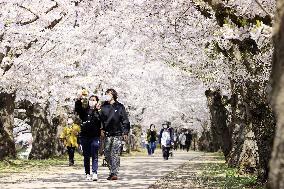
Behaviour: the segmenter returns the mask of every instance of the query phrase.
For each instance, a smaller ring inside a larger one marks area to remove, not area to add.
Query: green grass
[[[68,155],[66,154],[61,156],[49,158],[48,159],[36,160],[11,159],[7,159],[3,161],[0,161],[0,174],[3,173],[15,173],[26,172],[34,170],[39,170],[37,169],[43,170],[47,169],[51,167],[56,166],[68,165]],[[147,154],[146,150],[140,149],[142,150],[136,151],[131,151],[130,154],[126,153],[122,153],[122,157],[137,156],[146,156]],[[82,166],[83,162],[83,156],[77,153],[75,153],[75,158],[74,156],[75,161],[75,165]]]
[[[202,165],[201,172],[200,176],[203,183],[207,186],[212,187],[216,187],[228,189],[264,189],[264,186],[257,182],[257,176],[252,174],[241,175],[239,174],[237,169],[235,168],[231,168],[225,163],[218,162],[214,163],[208,163],[210,162],[207,163]],[[216,155],[217,160],[224,160],[223,156],[220,154],[214,154],[214,156]]]
[[[64,156],[54,157],[50,158],[41,160],[32,160],[14,159],[10,159],[2,161],[0,161],[0,173],[7,173],[26,172],[31,171],[37,169],[41,169],[43,170],[50,167],[54,166],[58,166],[67,165],[68,163],[68,159],[67,155],[62,155]],[[80,162],[83,161],[83,157],[77,153],[75,153],[75,158],[74,158],[76,162]]]
[[[124,157],[139,156],[147,156],[147,149],[145,148],[139,148],[136,150],[130,150],[130,153],[124,152],[122,152],[121,156]]]

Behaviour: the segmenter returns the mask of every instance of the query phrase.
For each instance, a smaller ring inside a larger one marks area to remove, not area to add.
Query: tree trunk
[[[6,93],[0,93],[0,159],[2,159],[9,156],[10,157],[15,157],[16,155],[15,145],[14,141],[13,132],[13,123],[14,115],[13,117],[14,109],[15,95],[13,92],[12,94]]]
[[[277,189],[284,188],[284,52],[284,0],[278,0],[278,10],[274,27],[275,34],[274,37],[274,45],[275,49],[274,51],[272,72],[271,76],[273,92],[272,90],[272,101],[273,107],[276,113],[277,119],[277,127],[274,142],[272,157],[270,161],[269,186],[269,187],[273,189]]]
[[[232,146],[231,135],[230,131],[227,125],[227,119],[228,117],[226,108],[222,101],[222,97],[219,91],[214,91],[208,90],[205,92],[208,102],[209,109],[211,121],[211,129],[213,149],[211,150],[215,151],[219,150],[221,148],[223,152],[226,159],[227,160],[229,154]]]
[[[62,142],[60,142],[59,137],[61,129],[60,130],[60,125],[64,125],[63,124],[64,117],[60,116],[57,116],[52,119],[51,122],[47,119],[48,106],[44,107],[41,105],[36,103],[34,104],[28,101],[24,100],[17,103],[17,108],[26,110],[26,114],[30,121],[28,125],[31,125],[31,130],[33,138],[32,149],[29,158],[36,159],[44,159],[49,157],[54,156],[62,155],[64,151],[64,147],[62,146]]]
[[[29,116],[31,121],[31,128],[34,141],[33,142],[33,147],[30,156],[30,158],[38,159],[42,159],[51,157],[51,156],[55,155],[55,144],[57,141],[57,124],[50,124],[47,119],[47,108],[43,108],[38,104],[34,104],[32,110],[32,112],[29,112]],[[53,120],[54,123],[57,123],[57,120]]]
[[[247,112],[247,116],[250,121],[252,125],[252,131],[254,132],[255,138],[258,148],[259,157],[258,176],[258,180],[262,182],[266,182],[268,178],[269,166],[269,162],[271,155],[273,143],[273,140],[275,132],[276,120],[273,112],[270,106],[267,102],[267,95],[260,89],[260,85],[258,82],[254,82],[248,81],[246,84],[246,92],[245,99]]]
[[[259,161],[258,149],[255,136],[252,130],[252,125],[251,121],[248,117],[247,112],[247,103],[244,102],[244,86],[232,80],[231,83],[231,88],[232,96],[230,100],[231,110],[231,118],[230,127],[232,131],[232,149],[229,155],[228,162],[229,166],[234,167],[238,167],[240,172],[247,173],[251,173],[256,172]]]

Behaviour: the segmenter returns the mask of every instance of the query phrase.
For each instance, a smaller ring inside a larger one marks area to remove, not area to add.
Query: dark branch
[[[55,19],[55,20],[51,22],[52,23],[44,28],[46,29],[53,29],[63,18],[66,14],[67,13],[63,13],[63,17],[62,15],[59,19]]]
[[[49,13],[49,12],[58,7],[58,3],[54,1],[55,3],[55,5],[51,7],[47,10],[46,9],[45,14]]]
[[[24,49],[28,50],[29,49],[30,49],[33,43],[37,43],[38,41],[39,40],[35,39],[34,40],[29,42],[28,44],[24,46]]]
[[[21,5],[16,4],[18,5],[16,6],[20,6],[19,7],[24,9],[28,11],[34,15],[34,18],[30,20],[23,22],[22,21],[16,24],[25,25],[30,24],[34,22],[39,19],[39,16],[32,11],[28,8],[25,7]]]

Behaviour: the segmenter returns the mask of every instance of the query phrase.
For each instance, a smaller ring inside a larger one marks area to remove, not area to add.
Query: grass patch
[[[9,173],[26,172],[34,170],[39,170],[37,169],[43,170],[49,167],[56,166],[68,165],[68,155],[66,154],[61,156],[49,158],[48,159],[36,160],[12,159],[1,161],[0,162],[0,172],[3,173]],[[80,154],[76,153],[74,158],[76,162],[81,162],[83,161],[83,157]]]
[[[1,161],[0,162],[0,174],[3,173],[18,173],[27,172],[35,170],[45,170],[52,167],[57,166],[61,166],[68,165],[68,157],[67,153],[63,155],[46,159],[38,160],[34,159],[30,160],[18,159],[8,159]],[[143,149],[139,150],[141,151],[131,151],[129,155],[129,153],[124,153],[123,152],[122,157],[142,156],[147,155],[147,151]],[[74,157],[75,161],[75,167],[76,165],[80,166],[83,166],[83,156],[76,152]],[[102,159],[101,155],[99,158]]]
[[[228,167],[228,166],[225,162],[223,163],[215,162],[217,163],[212,163],[208,162],[208,163],[203,164],[201,168],[200,178],[203,184],[208,187],[230,188],[231,189],[264,189],[265,187],[259,183],[257,181],[257,176],[252,174],[241,175],[239,174],[237,169]],[[213,158],[216,160],[222,160],[225,158],[220,154],[215,154],[219,156],[218,158]]]
[[[130,153],[125,153],[123,152],[121,156],[124,157],[140,156],[147,156],[147,149],[143,149],[141,148],[136,151],[130,151]]]

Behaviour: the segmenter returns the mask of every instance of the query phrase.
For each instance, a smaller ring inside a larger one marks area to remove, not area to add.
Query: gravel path
[[[34,172],[22,173],[16,173],[10,174],[0,173],[0,189],[10,188],[72,188],[114,188],[118,189],[123,188],[127,189],[142,188],[147,188],[155,183],[160,179],[190,160],[191,160],[204,154],[203,153],[190,151],[191,152],[186,152],[180,151],[174,152],[174,157],[169,159],[168,161],[163,160],[159,148],[157,153],[153,156],[146,156],[124,157],[121,158],[121,166],[119,176],[119,180],[115,181],[110,181],[106,180],[108,173],[108,168],[100,166],[98,172],[99,180],[96,182],[90,181],[86,181],[85,178],[82,162],[78,162],[77,166],[71,167],[65,165],[52,167],[48,167],[43,170],[38,170]],[[101,158],[98,165],[102,165],[102,159]]]

